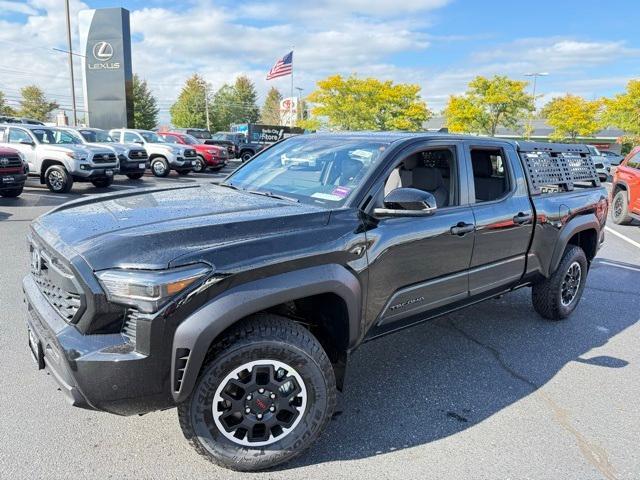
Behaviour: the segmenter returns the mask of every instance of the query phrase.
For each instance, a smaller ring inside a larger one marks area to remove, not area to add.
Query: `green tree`
[[[181,128],[207,128],[206,113],[206,100],[209,93],[209,87],[206,81],[197,74],[195,74],[186,80],[185,84],[177,100],[170,108],[171,121],[174,126]]]
[[[603,117],[604,123],[618,127],[628,133],[631,137],[629,140],[634,143],[640,143],[640,80],[632,80],[628,82],[625,93],[619,94],[610,99],[604,99],[604,104],[605,108]]]
[[[133,77],[133,97],[134,107],[133,111],[134,121],[134,128],[147,129],[147,130],[155,128],[158,122],[158,117],[159,109],[157,106],[157,102],[148,87],[146,80],[141,80],[136,73]]]
[[[317,117],[325,117],[328,127],[343,130],[421,130],[423,122],[430,118],[431,114],[425,103],[420,97],[420,86],[410,84],[395,84],[391,81],[383,81],[373,78],[360,79],[354,76],[344,78],[338,74],[317,82],[317,89],[308,96],[307,100],[314,105],[311,112],[316,118],[298,122],[298,124],[306,128],[316,128],[320,125]]]
[[[269,125],[280,125],[280,103],[282,99],[282,96],[278,90],[273,86],[268,92],[261,110],[260,117],[260,122]]]
[[[444,112],[447,119],[447,126],[450,131],[494,135],[499,126],[515,129],[528,113],[534,111],[534,100],[532,95],[526,93],[525,89],[528,83],[523,81],[512,80],[504,76],[495,76],[490,79],[478,76],[469,83],[467,93],[457,96],[451,95]]]
[[[41,121],[47,121],[50,117],[52,112],[60,107],[56,101],[49,102],[46,98],[43,91],[35,85],[31,85],[21,89],[22,101],[21,99],[20,106],[19,115]]]
[[[236,122],[236,116],[237,112],[234,106],[236,98],[234,88],[228,84],[224,84],[213,96],[211,106],[212,118],[212,131],[228,131],[232,123]]]
[[[254,85],[248,77],[244,76],[238,76],[233,87],[233,97],[232,114],[231,123],[254,123],[258,121],[260,114],[260,110],[257,104],[257,93]]]
[[[597,101],[590,101],[578,96],[568,94],[562,97],[557,97],[548,102],[542,110],[543,117],[547,119],[547,123],[555,129],[550,136],[553,140],[568,140],[575,142],[578,136],[592,136],[600,127],[598,118],[601,102]]]
[[[0,115],[14,116],[17,112],[11,106],[7,104],[5,96],[3,92],[0,92]]]

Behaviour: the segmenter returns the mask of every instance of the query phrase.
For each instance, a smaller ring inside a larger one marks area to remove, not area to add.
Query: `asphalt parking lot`
[[[331,478],[538,479],[640,479],[640,457],[637,450],[640,433],[640,299],[640,226],[618,227],[609,222],[606,243],[593,265],[582,301],[569,321],[554,323],[538,318],[531,305],[528,288],[364,345],[352,356],[345,389],[330,427],[308,453],[294,462],[264,474],[237,474],[214,466],[195,453],[183,438],[174,410],[126,418],[71,408],[45,373],[37,371],[28,352],[20,279],[28,272],[29,259],[24,239],[30,220],[65,201],[98,192],[91,184],[77,184],[69,195],[54,195],[31,179],[20,199],[0,199],[0,234],[2,249],[0,275],[0,347],[4,361],[4,378],[0,392],[0,477],[16,479],[65,478],[196,478],[227,479],[253,477],[263,479]],[[119,179],[112,188],[120,191],[144,185],[219,181],[230,169],[226,171],[160,179],[146,177],[138,183]]]

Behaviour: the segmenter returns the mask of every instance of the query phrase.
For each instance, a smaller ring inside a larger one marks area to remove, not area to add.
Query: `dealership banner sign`
[[[131,46],[129,11],[122,8],[106,8],[79,11],[79,27],[81,46],[81,53],[83,57],[83,85],[85,105],[85,123],[92,127],[107,129],[127,127],[132,125],[133,113]]]

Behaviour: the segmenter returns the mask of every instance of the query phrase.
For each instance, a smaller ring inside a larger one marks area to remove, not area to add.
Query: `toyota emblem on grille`
[[[0,158],[0,165],[5,166],[9,164],[9,159],[4,157],[2,158]]]
[[[39,274],[41,270],[42,266],[42,261],[41,256],[38,250],[34,248],[32,251],[31,258],[31,266],[34,273]]]
[[[103,154],[102,158],[105,160],[108,160],[109,156],[108,154]]]

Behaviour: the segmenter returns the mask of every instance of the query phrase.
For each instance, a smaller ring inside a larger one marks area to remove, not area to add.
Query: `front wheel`
[[[198,157],[194,162],[193,171],[197,173],[203,172],[206,168],[206,163],[203,157],[199,156]]]
[[[62,165],[53,165],[47,169],[44,176],[45,182],[49,190],[54,193],[67,193],[72,190],[73,183],[73,179]]]
[[[113,177],[103,177],[105,178],[100,178],[92,180],[91,183],[97,188],[108,188],[113,182]]]
[[[219,343],[214,346],[189,398],[178,406],[179,419],[184,435],[198,452],[214,463],[227,468],[242,471],[255,471],[279,465],[299,455],[317,439],[331,417],[336,401],[335,377],[331,363],[319,342],[307,329],[287,319],[274,315],[258,315],[229,332]]]
[[[243,151],[240,156],[242,162],[245,162],[252,158],[254,154],[252,153],[254,152],[247,151]]]
[[[0,190],[0,196],[8,198],[13,198],[17,197],[21,195],[23,191],[23,186],[15,188],[10,189]]]
[[[151,169],[154,176],[159,177],[168,177],[170,170],[167,160],[162,157],[158,157],[151,161]]]
[[[532,298],[534,310],[543,317],[551,320],[559,320],[567,318],[576,308],[581,298],[585,286],[588,269],[588,263],[585,253],[579,246],[569,245],[564,254],[556,271],[548,278],[541,282],[534,284],[532,290]]]
[[[633,219],[628,214],[628,201],[626,192],[620,189],[616,194],[613,199],[612,206],[612,214],[611,212],[612,219],[615,224],[624,225],[630,224]]]

